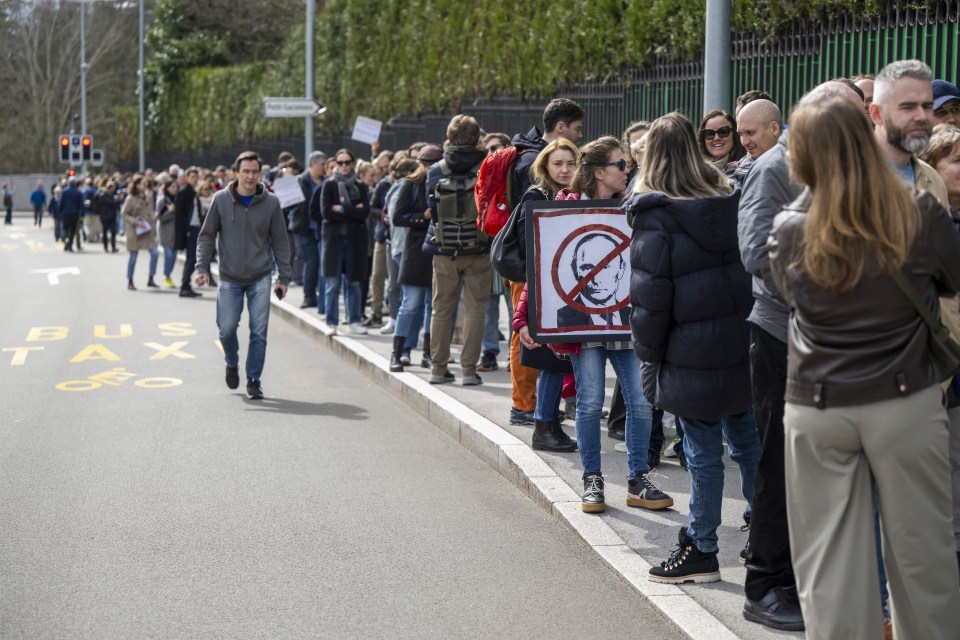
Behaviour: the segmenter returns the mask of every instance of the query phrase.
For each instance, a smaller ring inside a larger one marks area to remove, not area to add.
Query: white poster
[[[631,231],[619,202],[607,201],[528,202],[526,211],[527,245],[529,323],[536,336],[544,342],[572,342],[628,340],[630,336],[629,282],[630,278],[629,252]]]
[[[273,191],[280,201],[281,208],[284,209],[306,201],[303,192],[296,176],[287,176],[275,180],[272,186]]]
[[[366,144],[371,144],[379,139],[383,122],[362,116],[358,116],[356,120],[352,135],[352,139],[362,142]]]

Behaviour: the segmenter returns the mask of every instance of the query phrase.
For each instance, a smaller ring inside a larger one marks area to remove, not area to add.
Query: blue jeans
[[[429,324],[424,325],[425,319],[428,324],[432,308],[432,287],[421,287],[410,285],[402,285],[402,295],[400,309],[396,321],[394,336],[401,336],[406,339],[403,352],[407,353],[417,346],[419,334],[422,327],[426,325],[429,330]]]
[[[164,267],[163,271],[165,277],[170,277],[176,263],[177,253],[175,250],[173,245],[164,245]]]
[[[535,421],[552,421],[558,416],[565,373],[546,371],[541,370],[538,376],[536,391],[536,404],[534,415]],[[544,346],[538,348],[548,348]]]
[[[319,244],[313,231],[305,234],[297,234],[298,241],[303,262],[302,282],[304,302],[312,305],[318,303],[324,296],[318,296],[319,270]],[[325,305],[319,304],[318,310],[323,309]]]
[[[720,524],[724,482],[723,437],[727,440],[730,457],[740,468],[741,490],[747,504],[744,516],[750,517],[760,451],[760,441],[753,408],[740,414],[725,416],[718,422],[708,422],[678,417],[683,427],[683,446],[691,478],[691,490],[688,534],[701,552],[710,553],[718,550],[717,528]]]
[[[243,309],[244,295],[246,295],[249,317],[249,344],[246,362],[246,377],[251,380],[259,380],[263,369],[266,349],[272,279],[270,274],[251,284],[243,285],[228,282],[221,278],[218,283],[217,298],[217,322],[221,342],[225,355],[226,364],[231,367],[237,367],[239,363],[239,347],[237,332]]]
[[[128,279],[132,281],[139,251],[131,251],[128,258],[127,273]],[[156,247],[149,249],[150,255],[150,264],[149,273],[150,277],[155,276],[158,259],[158,251]]]
[[[603,346],[582,348],[579,355],[570,355],[577,387],[576,430],[580,457],[585,476],[591,473],[601,473],[600,423],[605,394],[605,370],[607,359],[611,363],[620,382],[626,408],[625,438],[627,446],[628,473],[632,476],[648,472],[647,453],[652,426],[652,405],[641,395],[639,382],[640,363],[632,349],[609,350]]]
[[[499,328],[500,294],[491,294],[489,298],[484,317],[484,328],[481,341],[482,352],[487,353],[500,354],[499,341]]]
[[[352,242],[350,238],[342,237],[339,243],[339,252],[337,268],[337,275],[330,277],[325,277],[325,302],[326,320],[328,325],[335,326],[339,323],[339,297],[341,286],[341,279],[349,270],[352,258]],[[345,310],[349,324],[359,323],[361,319],[360,281],[348,281],[345,294],[346,300]]]

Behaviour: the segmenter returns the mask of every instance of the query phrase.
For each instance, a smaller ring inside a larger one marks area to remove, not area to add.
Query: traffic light
[[[67,173],[68,177],[74,177],[76,174],[76,170],[72,168],[70,168]]]
[[[61,135],[59,139],[59,157],[61,162],[66,163],[70,162],[70,137],[67,135]]]
[[[82,145],[82,158],[85,162],[91,160],[92,144],[92,138],[89,136],[84,136],[81,143]]]

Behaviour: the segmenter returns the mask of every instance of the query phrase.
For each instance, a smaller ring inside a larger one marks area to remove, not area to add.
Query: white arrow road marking
[[[25,237],[24,233],[15,232],[5,233],[5,237],[13,239],[19,239]]]
[[[80,275],[80,270],[76,267],[65,267],[63,268],[39,269],[31,270],[31,273],[46,274],[50,285],[60,285],[60,275]]]

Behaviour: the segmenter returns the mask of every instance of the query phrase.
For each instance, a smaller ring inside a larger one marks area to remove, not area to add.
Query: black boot
[[[426,331],[423,335],[423,357],[421,363],[421,367],[429,369],[432,367],[432,361],[430,351],[430,333]]]
[[[552,422],[553,428],[553,432],[558,441],[573,447],[572,451],[577,449],[576,441],[571,438],[566,434],[561,425],[561,418],[555,418]]]
[[[577,447],[575,443],[565,443],[558,438],[554,430],[554,422],[535,420],[535,429],[532,438],[532,448],[535,450],[558,452],[568,452],[575,451]]]
[[[128,290],[132,290],[135,291],[136,289],[132,279],[128,279]]]
[[[150,288],[158,288],[158,286],[154,281],[154,275],[153,277],[152,275],[148,277],[147,287]]]
[[[393,349],[390,360],[390,371],[395,373],[404,371],[404,367],[400,360],[406,338],[402,336],[396,336],[395,334],[393,341]]]

